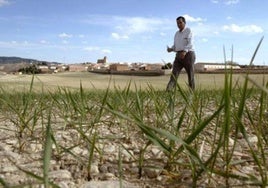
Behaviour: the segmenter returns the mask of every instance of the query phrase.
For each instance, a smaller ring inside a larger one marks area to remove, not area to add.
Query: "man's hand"
[[[167,46],[167,52],[172,52],[173,50],[173,49]]]

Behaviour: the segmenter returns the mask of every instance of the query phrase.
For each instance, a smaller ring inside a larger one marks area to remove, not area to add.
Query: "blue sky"
[[[264,0],[147,0],[0,0],[0,56],[16,56],[41,60],[69,63],[95,62],[100,58],[107,56],[109,62],[147,62],[151,63],[172,62],[174,58],[174,53],[166,53],[166,45],[172,45],[174,35],[177,30],[176,18],[181,15],[186,16],[187,26],[192,29],[194,36],[194,44],[198,62],[224,62],[223,47],[225,47],[227,59],[230,60],[233,45],[233,59],[240,64],[248,64],[259,41],[264,36],[263,42],[254,63],[261,65],[268,65],[268,41],[266,37],[268,29],[267,13],[268,1]]]

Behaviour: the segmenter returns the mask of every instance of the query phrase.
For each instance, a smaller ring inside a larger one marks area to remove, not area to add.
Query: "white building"
[[[221,63],[196,63],[194,66],[195,71],[212,71],[217,70],[232,69],[240,69],[240,66],[236,65],[227,64]]]

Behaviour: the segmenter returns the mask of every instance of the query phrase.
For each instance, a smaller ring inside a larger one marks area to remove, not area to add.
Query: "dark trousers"
[[[183,60],[179,58],[179,53],[181,52],[177,52],[175,59],[173,63],[173,67],[169,82],[167,86],[167,90],[171,90],[172,89],[176,86],[177,80],[178,77],[183,67],[185,69],[188,77],[188,81],[189,87],[193,90],[195,89],[194,70],[194,65],[196,57],[194,51],[190,51],[188,52],[187,52]]]

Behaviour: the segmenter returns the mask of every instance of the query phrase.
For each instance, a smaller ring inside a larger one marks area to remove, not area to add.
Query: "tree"
[[[37,68],[38,67],[34,64],[32,65],[30,65],[30,66],[19,69],[19,72],[22,72],[24,74],[36,74],[41,73],[41,70]]]

